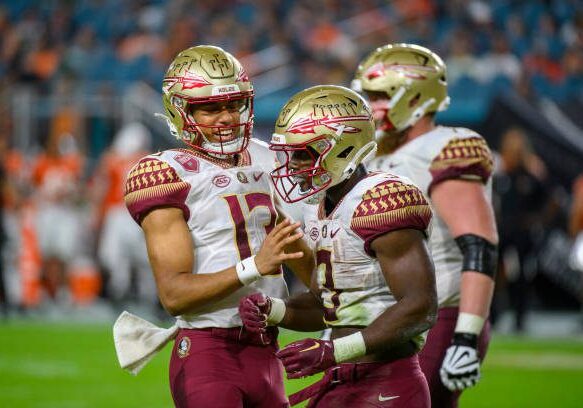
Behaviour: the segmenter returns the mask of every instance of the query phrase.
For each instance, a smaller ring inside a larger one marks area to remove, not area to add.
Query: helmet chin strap
[[[175,126],[167,116],[167,115],[160,113],[154,113],[154,116],[165,121],[168,127],[170,132],[175,138],[180,139],[181,139]]]
[[[228,153],[231,153],[237,151],[241,148],[243,142],[243,138],[241,135],[234,140],[225,144],[217,143],[211,143],[201,132],[202,140],[203,138],[201,145],[205,150],[207,154],[220,159],[226,159],[233,155]],[[227,154],[218,153],[217,150],[221,150],[226,151]]]
[[[341,177],[339,183],[349,178],[353,174],[357,167],[360,163],[364,163],[373,158],[376,153],[377,147],[377,142],[371,141],[359,149],[352,160],[348,164],[343,172]]]
[[[336,183],[330,185],[329,187],[336,185],[344,181],[350,177],[354,172],[359,164],[367,161],[371,159],[376,153],[377,148],[377,144],[375,141],[371,141],[359,149],[356,153],[353,158],[348,164],[345,168],[341,175],[339,179]],[[345,126],[341,125],[337,131],[336,134],[337,137],[331,141],[332,146],[329,151],[330,153],[332,151],[337,139],[340,138],[344,130]],[[319,159],[323,161],[323,157]]]
[[[435,98],[431,98],[426,101],[414,111],[409,120],[405,125],[403,128],[404,129],[414,124],[425,115],[425,113],[429,107],[430,106],[436,101]]]

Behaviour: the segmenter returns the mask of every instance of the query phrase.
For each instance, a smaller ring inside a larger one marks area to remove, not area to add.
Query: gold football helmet
[[[189,48],[179,53],[170,65],[163,80],[163,102],[166,114],[162,115],[166,120],[172,134],[193,148],[217,155],[227,155],[241,152],[246,149],[251,135],[253,123],[253,87],[244,69],[238,60],[229,53],[218,47],[204,45]],[[240,122],[233,125],[225,126],[206,126],[196,123],[192,114],[197,105],[230,101],[240,101]],[[219,137],[219,142],[211,142],[203,135],[202,127],[209,128]],[[233,132],[237,135],[234,139]]]
[[[319,193],[349,178],[360,163],[374,156],[376,149],[374,138],[374,124],[370,108],[365,100],[355,92],[345,87],[329,85],[321,85],[306,89],[292,96],[279,113],[269,148],[276,152],[280,166],[270,173],[276,190],[283,200],[290,203],[310,197],[313,202],[321,197]]]
[[[387,45],[378,48],[367,56],[360,64],[352,82],[352,87],[356,92],[368,93],[378,131],[387,132],[399,132],[413,125],[425,114],[445,110],[449,105],[449,98],[447,94],[446,66],[440,57],[428,49],[417,45],[400,43]]]

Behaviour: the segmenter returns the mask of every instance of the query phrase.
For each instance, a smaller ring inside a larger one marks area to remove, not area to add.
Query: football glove
[[[244,297],[240,301],[238,311],[239,309],[239,315],[246,330],[253,333],[264,333],[267,327],[267,318],[271,310],[272,301],[269,297],[261,293],[254,293],[254,294]]]
[[[440,370],[440,376],[443,383],[450,391],[459,391],[473,386],[480,380],[480,361],[478,356],[477,347],[478,340],[476,334],[466,333],[455,333],[453,339],[451,346],[448,348]]]
[[[315,374],[325,370],[330,367],[336,365],[334,353],[334,346],[332,341],[322,340],[309,338],[293,342],[275,354],[282,362],[288,375],[288,379],[295,379]]]

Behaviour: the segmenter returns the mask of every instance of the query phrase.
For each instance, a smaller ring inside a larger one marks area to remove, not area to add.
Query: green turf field
[[[69,408],[96,407],[172,407],[167,381],[167,363],[170,346],[163,351],[136,378],[118,368],[113,345],[110,326],[24,323],[11,321],[0,324],[0,407],[65,407]],[[461,407],[553,407],[562,408],[583,406],[583,339],[547,340],[495,336],[483,372],[483,381],[474,389],[466,393],[462,400]],[[289,382],[286,387],[292,392],[309,383],[309,379]],[[283,344],[295,339],[301,338],[302,334],[285,332],[281,339]]]

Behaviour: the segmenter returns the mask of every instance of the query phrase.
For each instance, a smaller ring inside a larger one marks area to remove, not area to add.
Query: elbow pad
[[[498,246],[491,243],[482,237],[472,234],[465,234],[455,238],[456,243],[460,249],[463,255],[463,266],[462,271],[473,271],[485,274],[494,280],[496,274],[498,263]]]

